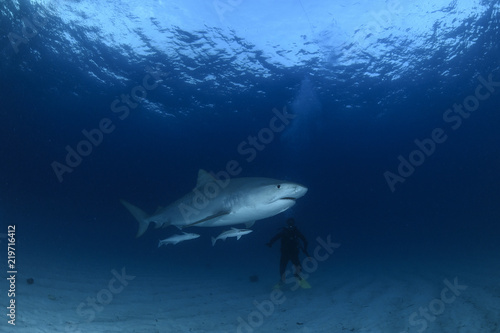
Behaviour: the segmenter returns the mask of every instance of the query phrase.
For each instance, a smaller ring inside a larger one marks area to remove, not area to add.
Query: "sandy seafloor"
[[[118,259],[72,261],[65,260],[58,262],[56,253],[53,260],[39,260],[21,265],[17,289],[17,319],[15,328],[7,327],[8,331],[32,333],[39,332],[302,332],[459,332],[500,332],[500,255],[491,256],[491,252],[443,251],[399,256],[397,249],[393,255],[353,254],[340,248],[316,267],[311,266],[309,279],[312,289],[284,290],[282,295],[271,293],[276,280],[276,256],[254,261],[229,259],[227,263],[221,258],[212,264],[202,265],[176,262],[166,263],[136,260],[128,262]],[[113,269],[118,274],[124,272],[130,278],[121,284],[114,280]],[[103,303],[97,311],[87,304],[90,298],[99,298]],[[252,282],[248,277],[253,274],[258,275],[258,281]],[[25,282],[28,277],[34,278],[34,283],[29,285]],[[450,284],[460,285],[455,291],[449,289]],[[281,303],[270,306],[272,299]]]

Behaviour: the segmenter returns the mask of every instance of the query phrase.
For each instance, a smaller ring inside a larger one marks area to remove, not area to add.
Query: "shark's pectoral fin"
[[[245,223],[244,224],[247,229],[252,227],[254,225],[255,221],[254,219],[254,221],[250,221]]]
[[[241,235],[238,235],[237,238],[238,241],[241,237]]]
[[[183,228],[193,226],[210,220],[213,219],[226,215],[230,213],[229,211],[222,211],[215,214],[211,215],[210,215],[200,220],[194,222],[190,224],[181,227]]]

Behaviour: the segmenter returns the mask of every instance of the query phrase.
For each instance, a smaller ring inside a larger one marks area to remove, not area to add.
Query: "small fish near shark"
[[[267,178],[244,178],[220,179],[216,178],[204,170],[199,170],[196,187],[189,193],[164,208],[160,208],[156,213],[149,215],[137,207],[122,199],[121,202],[139,223],[137,237],[141,236],[147,230],[150,223],[154,223],[157,228],[173,225],[181,229],[189,226],[208,227],[215,227],[240,224],[245,224],[246,228],[250,228],[256,220],[264,219],[278,214],[292,207],[300,197],[304,196],[309,189],[296,183]]]
[[[230,228],[232,229],[223,232],[215,238],[213,237],[211,238],[212,242],[212,246],[214,246],[217,240],[221,239],[225,241],[226,239],[230,237],[234,237],[238,240],[244,235],[251,233],[253,230],[248,229],[244,229]]]
[[[191,233],[186,233],[184,231],[182,235],[174,235],[168,238],[159,241],[158,247],[162,247],[160,246],[165,245],[171,244],[175,245],[181,242],[188,240],[196,239],[197,238],[201,236],[199,234]]]

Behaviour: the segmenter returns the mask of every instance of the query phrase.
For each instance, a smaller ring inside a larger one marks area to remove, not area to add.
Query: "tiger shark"
[[[140,223],[136,237],[140,237],[148,228],[150,223],[154,223],[156,228],[173,225],[180,229],[191,226],[206,227],[215,227],[242,224],[249,228],[258,220],[264,219],[278,214],[292,207],[300,197],[304,196],[309,189],[296,183],[267,178],[227,178],[223,180],[216,178],[209,173],[199,169],[196,187],[190,192],[164,208],[159,208],[156,213],[149,215],[139,208],[122,199],[121,202],[135,218]]]

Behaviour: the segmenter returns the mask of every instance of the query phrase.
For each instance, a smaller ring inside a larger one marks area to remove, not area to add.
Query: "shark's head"
[[[251,205],[257,214],[263,215],[267,217],[275,215],[284,211],[293,206],[296,202],[296,200],[305,195],[308,190],[307,188],[301,185],[294,183],[272,179],[261,178],[253,184],[255,185],[248,195],[248,199],[251,201]]]

